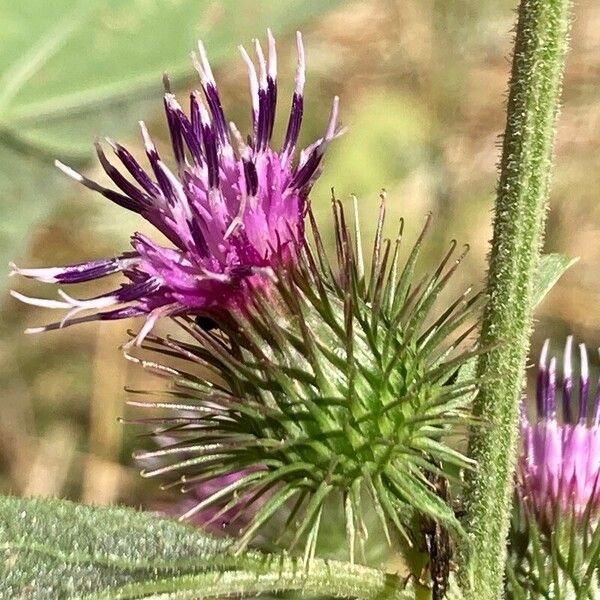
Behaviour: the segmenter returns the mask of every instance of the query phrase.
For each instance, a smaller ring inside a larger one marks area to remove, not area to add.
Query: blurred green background
[[[387,190],[390,235],[397,216],[406,216],[410,238],[430,209],[435,215],[429,256],[436,256],[453,237],[473,247],[454,285],[482,284],[489,239],[499,135],[502,130],[515,0],[368,0],[345,2],[318,0],[83,0],[2,0],[0,10],[0,263],[12,260],[23,266],[49,266],[110,255],[127,247],[129,235],[141,225],[136,218],[62,176],[51,164],[56,157],[103,181],[92,153],[94,137],[112,136],[139,153],[138,119],[145,119],[156,139],[165,147],[167,134],[162,112],[162,71],[168,71],[182,97],[195,85],[189,53],[199,37],[206,43],[228,115],[244,130],[250,125],[246,72],[236,47],[272,28],[278,40],[280,81],[279,136],[286,122],[295,68],[294,29],[304,32],[308,66],[307,101],[302,141],[311,142],[323,132],[333,94],[341,97],[341,119],[349,131],[329,148],[323,175],[311,198],[326,229],[331,186],[341,198],[358,195],[363,228],[371,236],[381,188]],[[11,286],[26,294],[52,296],[56,290],[38,283],[4,278],[0,347],[0,492],[60,496],[101,504],[117,502],[151,506],[159,499],[156,489],[139,478],[129,455],[139,442],[135,431],[116,422],[125,412],[123,387],[154,387],[117,349],[134,323],[91,324],[35,336],[23,336],[23,328],[52,321],[57,315],[18,303],[6,293]],[[545,250],[581,257],[538,309],[532,357],[546,336],[555,338],[557,348],[569,331],[595,348],[600,345],[600,206],[596,197],[600,181],[600,5],[593,0],[577,2],[556,155],[557,162]]]

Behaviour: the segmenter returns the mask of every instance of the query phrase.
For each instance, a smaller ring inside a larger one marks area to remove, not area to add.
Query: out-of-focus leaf
[[[39,599],[72,598],[213,598],[232,595],[254,595],[267,591],[301,590],[308,593],[344,597],[412,600],[415,595],[403,595],[399,578],[375,570],[338,562],[314,561],[308,571],[295,559],[252,552],[236,555],[231,552],[232,541],[226,538],[214,538],[193,527],[126,508],[93,508],[65,501],[0,497],[0,597]]]
[[[194,76],[189,55],[199,37],[205,42],[212,65],[217,66],[236,52],[237,44],[263,34],[268,26],[280,35],[335,6],[339,0],[304,0],[300,2],[282,2],[276,0],[88,0],[3,0],[0,4],[0,149],[0,265],[5,265],[10,258],[17,258],[33,226],[48,213],[66,188],[66,178],[50,168],[54,157],[83,166],[90,160],[93,138],[109,134],[113,137],[127,135],[148,112],[148,108],[160,106],[161,75],[165,70],[175,79]]]
[[[579,257],[574,258],[555,253],[551,253],[542,256],[539,264],[537,276],[534,283],[534,289],[533,294],[534,306],[538,305],[557,282],[564,272],[578,261]]]

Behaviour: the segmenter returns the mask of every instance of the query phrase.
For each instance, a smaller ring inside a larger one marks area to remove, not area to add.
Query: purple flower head
[[[147,317],[137,339],[139,344],[160,317],[181,314],[204,314],[243,306],[249,279],[254,286],[266,281],[274,262],[293,263],[296,249],[304,240],[304,220],[308,194],[319,173],[321,161],[328,143],[340,133],[337,127],[338,100],[336,96],[325,135],[300,152],[297,162],[294,157],[302,120],[305,65],[301,35],[297,33],[298,67],[287,131],[282,146],[276,150],[271,146],[277,97],[275,41],[269,30],[267,58],[259,43],[255,42],[258,70],[245,50],[240,48],[248,68],[252,101],[252,133],[245,142],[235,125],[226,121],[215,81],[202,43],[194,60],[203,91],[190,94],[189,114],[185,113],[166,84],[165,109],[176,168],[171,169],[160,155],[144,124],[140,124],[150,170],[146,172],[127,149],[108,139],[108,144],[120,162],[120,169],[111,162],[98,142],[95,147],[102,167],[117,189],[107,188],[57,162],[64,173],[122,207],[141,215],[159,230],[171,245],[163,245],[138,232],[132,238],[133,250],[114,257],[64,267],[24,269],[13,266],[13,272],[48,283],[69,284],[93,280],[120,272],[126,279],[118,288],[89,299],[76,299],[59,289],[60,300],[31,298],[13,291],[13,295],[27,304],[69,311],[62,320],[27,332],[45,331],[91,320],[108,320],[139,316]],[[75,316],[91,309],[91,314]]]
[[[544,518],[551,518],[555,508],[580,516],[589,508],[594,509],[600,508],[600,384],[598,387],[594,404],[590,402],[589,372],[587,352],[584,344],[579,344],[580,358],[579,381],[575,390],[572,360],[573,337],[568,336],[564,353],[562,387],[558,387],[556,379],[556,358],[548,359],[549,340],[545,342],[540,358],[537,381],[536,406],[537,419],[530,421],[524,408],[522,420],[523,450],[520,462],[520,481],[524,495],[530,498],[538,515]]]

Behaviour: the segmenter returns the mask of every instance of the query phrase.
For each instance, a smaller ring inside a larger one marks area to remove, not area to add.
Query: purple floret
[[[550,518],[556,508],[580,516],[589,508],[594,510],[600,507],[600,390],[598,386],[594,404],[590,405],[589,396],[590,392],[588,358],[585,345],[580,343],[580,370],[578,390],[575,395],[572,360],[572,337],[568,337],[564,353],[562,391],[556,382],[556,359],[552,358],[548,363],[548,340],[544,345],[540,358],[537,381],[536,406],[537,419],[530,420],[524,409],[522,421],[523,451],[520,461],[520,480],[523,494],[532,500],[538,514],[544,518]],[[557,402],[557,394],[560,390],[562,402]]]
[[[267,58],[257,40],[258,71],[244,48],[241,53],[248,67],[252,100],[252,133],[245,142],[235,125],[226,121],[216,84],[202,43],[194,60],[203,91],[191,93],[188,116],[168,89],[163,99],[176,169],[170,169],[160,155],[144,124],[140,124],[150,171],[146,171],[126,148],[111,140],[106,140],[121,166],[113,166],[99,142],[96,148],[100,164],[117,189],[106,188],[57,161],[57,166],[67,175],[122,207],[144,216],[170,243],[169,247],[137,232],[132,237],[133,250],[115,257],[62,267],[26,269],[13,266],[14,273],[49,283],[66,284],[84,282],[120,273],[127,279],[119,287],[94,298],[76,299],[59,289],[60,300],[30,298],[13,290],[12,295],[27,304],[69,311],[61,321],[27,331],[45,331],[87,321],[143,316],[147,319],[136,340],[140,343],[160,317],[182,314],[208,314],[242,308],[251,280],[253,288],[267,283],[274,264],[294,264],[296,250],[304,241],[304,222],[308,194],[319,174],[321,159],[329,142],[337,136],[338,101],[335,97],[325,136],[300,152],[298,160],[294,159],[302,119],[305,66],[302,37],[297,33],[298,63],[295,88],[286,136],[280,151],[271,147],[277,97],[275,40],[269,30]],[[94,311],[83,316],[75,316],[84,311]]]

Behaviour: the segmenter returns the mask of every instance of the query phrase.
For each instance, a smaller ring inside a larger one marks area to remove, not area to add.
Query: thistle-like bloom
[[[121,171],[111,163],[98,142],[96,148],[101,165],[118,190],[106,188],[62,164],[56,164],[64,173],[122,207],[139,214],[156,227],[173,246],[165,246],[138,232],[132,238],[133,250],[114,257],[64,267],[23,269],[13,266],[13,272],[48,283],[67,284],[90,281],[120,272],[127,280],[118,288],[89,299],[76,299],[59,290],[60,300],[30,298],[13,291],[14,296],[31,305],[68,310],[63,320],[28,332],[43,331],[92,320],[106,320],[145,316],[146,322],[137,338],[140,342],[161,316],[185,314],[204,314],[245,305],[248,280],[255,286],[266,280],[274,261],[293,264],[295,249],[304,240],[304,220],[308,194],[319,172],[321,160],[328,144],[339,132],[336,128],[338,101],[335,97],[329,122],[324,136],[300,152],[299,161],[294,159],[302,118],[305,63],[301,35],[297,34],[298,64],[290,117],[282,147],[276,151],[271,145],[277,97],[275,42],[269,30],[267,58],[257,40],[258,73],[246,50],[240,49],[248,68],[252,101],[252,132],[246,143],[233,123],[227,123],[207,56],[201,42],[194,63],[199,74],[203,93],[192,92],[188,117],[167,87],[164,102],[176,168],[169,168],[159,154],[144,124],[141,128],[151,172],[146,172],[126,148],[108,139],[109,144],[121,164]],[[85,316],[75,316],[85,310],[95,311]]]
[[[511,600],[545,598],[596,598],[600,595],[598,572],[599,566],[600,528],[598,521],[600,502],[599,476],[600,472],[600,385],[592,401],[587,351],[583,344],[579,344],[580,364],[578,377],[572,363],[573,338],[568,336],[563,358],[562,381],[557,382],[555,357],[548,361],[549,342],[545,342],[540,358],[537,382],[535,419],[528,418],[524,406],[522,422],[523,449],[520,459],[512,522],[510,531],[507,570],[507,597]]]
[[[558,388],[556,380],[556,359],[552,358],[548,364],[548,340],[544,345],[540,358],[537,382],[536,406],[537,418],[531,422],[525,413],[522,421],[523,451],[520,463],[520,475],[524,495],[529,497],[537,514],[543,518],[551,518],[556,509],[581,516],[587,510],[600,508],[600,491],[598,478],[600,473],[600,386],[597,391],[595,404],[590,403],[590,390],[588,360],[585,344],[580,344],[580,368],[578,389],[575,389],[572,361],[572,337],[568,337],[564,353],[562,389]]]
[[[367,537],[363,506],[370,501],[389,541],[393,529],[409,541],[422,534],[416,516],[426,516],[455,533],[462,530],[454,512],[425,473],[441,478],[473,463],[444,441],[452,426],[471,424],[469,404],[477,383],[457,371],[475,352],[461,351],[483,297],[468,290],[438,312],[433,306],[465,255],[455,256],[456,242],[428,277],[415,281],[415,270],[426,230],[420,235],[403,266],[400,257],[402,226],[396,240],[383,239],[384,207],[382,203],[368,276],[358,223],[353,237],[341,204],[333,202],[337,260],[331,265],[310,209],[309,214],[314,243],[296,247],[298,259],[294,269],[275,266],[271,296],[250,293],[248,310],[236,312],[224,327],[207,331],[187,316],[177,319],[186,333],[183,340],[148,335],[142,347],[165,356],[152,360],[133,359],[171,382],[170,400],[134,403],[158,411],[159,416],[134,420],[158,428],[149,433],[159,447],[142,452],[138,458],[159,464],[142,475],[166,480],[164,486],[179,488],[195,500],[182,518],[191,519],[207,514],[214,523],[226,514],[231,526],[240,527],[238,549],[244,548],[277,512],[289,513],[282,537],[290,549],[304,541],[306,558],[314,555],[323,509],[329,497],[344,503],[349,551],[353,560],[355,543]],[[177,356],[177,368],[169,364]],[[173,441],[164,444],[165,434]]]

